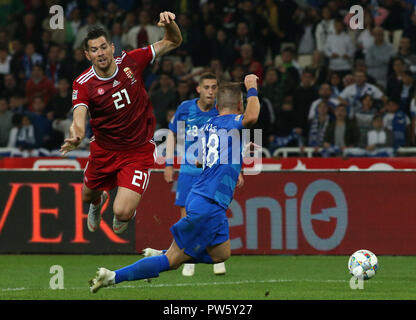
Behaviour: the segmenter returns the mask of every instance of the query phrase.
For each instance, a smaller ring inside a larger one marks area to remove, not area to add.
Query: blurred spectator
[[[316,45],[316,49],[321,52],[324,52],[326,41],[329,35],[335,34],[334,20],[332,16],[332,13],[328,6],[324,6],[321,11],[322,19],[317,25],[315,31]]]
[[[330,85],[327,83],[323,83],[319,88],[318,95],[319,93],[319,98],[312,102],[310,106],[308,117],[309,122],[310,121],[317,117],[318,111],[318,106],[323,102],[325,103],[328,110],[326,112],[327,114],[332,115],[334,114],[334,111],[339,102],[339,100],[331,97],[332,93]]]
[[[372,128],[368,132],[366,138],[366,142],[365,147],[368,152],[375,156],[381,156],[385,155],[390,156],[393,150],[385,150],[388,149],[393,149],[393,135],[391,131],[383,127],[383,121],[381,115],[375,115],[372,120]]]
[[[270,145],[269,143],[269,148],[271,152],[280,147],[293,146],[299,146],[303,145],[301,136],[302,132],[301,128],[297,126],[297,116],[291,102],[284,102],[282,105],[281,111],[277,112],[276,117],[276,121],[272,133],[269,137]]]
[[[282,81],[285,82],[288,95],[292,95],[294,91],[299,84],[300,80],[300,68],[295,59],[295,51],[292,47],[288,46],[283,49],[281,55],[282,62],[281,65],[277,66],[278,69],[281,74]],[[309,70],[310,73],[313,73],[313,70]]]
[[[222,24],[229,36],[236,27],[236,24],[238,15],[237,8],[237,0],[226,0],[224,4],[221,7]]]
[[[50,31],[48,30],[43,30],[42,33],[41,37],[41,41],[39,49],[39,54],[41,54],[43,58],[47,58],[48,53],[51,46],[55,44],[52,40],[52,35]]]
[[[9,109],[8,102],[6,98],[4,98],[0,97],[0,148],[5,147],[8,145],[10,131],[12,127],[12,120],[13,114]]]
[[[201,35],[199,30],[192,25],[192,20],[190,16],[186,14],[179,14],[176,21],[181,31],[182,36],[183,40],[181,46],[173,52],[180,57],[184,61],[189,57],[195,65],[195,53],[198,52],[198,46],[201,40]]]
[[[365,65],[365,60],[361,59],[356,59],[354,65],[354,73],[358,71],[363,71],[366,76],[367,82],[374,85],[377,85],[376,81],[372,76],[368,74],[368,69],[366,63]]]
[[[82,25],[81,13],[80,8],[76,7],[74,7],[71,11],[70,9],[69,20],[69,28],[73,29],[72,30],[72,34],[76,35],[78,31]]]
[[[416,54],[416,14],[415,10],[412,10],[411,18],[410,19],[410,23],[403,31],[402,37],[405,37],[410,39],[411,43],[411,52],[414,54]]]
[[[369,47],[365,57],[369,75],[373,76],[380,85],[386,88],[389,61],[395,54],[395,50],[393,46],[389,43],[385,42],[384,35],[384,30],[380,27],[376,27],[373,29],[374,43],[371,47]]]
[[[86,38],[89,29],[94,27],[98,27],[103,28],[107,33],[107,27],[102,24],[98,21],[97,17],[95,12],[89,12],[86,19],[86,24],[79,28],[78,32],[76,34],[75,39],[73,45],[73,49],[81,48],[83,43],[82,44],[83,40]]]
[[[346,74],[343,78],[342,76],[342,85],[344,88],[344,89],[349,86],[355,83],[355,77],[350,73]]]
[[[281,105],[283,101],[285,93],[285,85],[277,69],[272,67],[267,69],[263,83],[260,87],[259,92],[262,96],[268,99],[271,103],[275,114],[281,111]]]
[[[242,45],[245,44],[250,44],[255,47],[255,43],[254,39],[251,38],[249,27],[247,22],[245,21],[239,21],[236,28],[234,36],[231,40],[233,45],[234,52],[234,56],[233,60],[235,61],[240,55],[240,50]]]
[[[293,101],[294,109],[296,113],[297,121],[297,126],[302,129],[303,134],[306,134],[308,126],[308,116],[310,107],[313,101],[315,101],[318,97],[317,88],[313,85],[314,81],[313,70],[305,68],[302,73],[300,84],[293,92]]]
[[[404,13],[403,3],[400,3],[400,1],[394,0],[384,0],[383,4],[384,8],[388,11],[388,14],[385,20],[383,21],[382,26],[385,30],[387,30],[391,32],[397,30],[403,30],[404,25],[403,21]]]
[[[214,56],[214,52],[216,40],[216,29],[213,23],[208,23],[203,26],[202,30],[202,34],[200,44],[198,47],[198,53],[195,57],[193,61],[195,65],[204,66],[208,66],[210,59]]]
[[[36,42],[36,47],[39,43],[39,40],[38,35],[42,34],[41,33],[40,21],[36,21],[36,17],[31,11],[25,13],[23,17],[23,21],[17,25],[17,28],[14,34],[14,37],[20,40],[24,43],[31,42]]]
[[[321,83],[326,82],[329,75],[329,72],[327,64],[325,61],[325,57],[324,54],[319,51],[314,51],[312,55],[312,62],[309,67],[313,70],[314,70],[315,84],[318,85],[323,84]]]
[[[14,21],[19,15],[19,14],[23,12],[25,8],[24,2],[20,0],[12,0],[8,1],[4,1],[0,2],[0,26],[6,26]]]
[[[86,58],[83,49],[78,48],[74,50],[72,66],[72,76],[71,81],[74,81],[76,77],[78,77],[84,71],[91,66],[91,65],[87,59]]]
[[[352,67],[352,60],[354,56],[355,50],[354,46],[349,35],[345,32],[343,22],[339,20],[334,21],[335,33],[328,36],[325,44],[324,51],[326,56],[329,60],[329,69],[338,73],[342,77],[351,71]]]
[[[19,114],[23,113],[27,110],[26,99],[22,96],[16,95],[12,95],[9,99],[9,110],[15,114]]]
[[[18,148],[22,151],[31,151],[37,147],[37,144],[35,134],[35,129],[28,115],[22,115],[21,120],[21,124],[18,126],[13,128],[10,136],[9,143],[9,147],[14,148]]]
[[[0,47],[0,75],[2,75],[9,74],[11,70],[11,62],[12,58],[8,51],[8,48],[6,47]]]
[[[270,30],[270,41],[269,43],[271,50],[272,55],[274,56],[280,53],[280,48],[281,42],[284,37],[284,35],[279,26],[279,10],[277,5],[274,0],[265,0],[261,2],[259,9],[258,7],[258,12],[267,20]]]
[[[0,47],[4,47],[8,49],[9,50],[10,43],[9,34],[5,29],[0,28]]]
[[[121,56],[123,48],[124,47],[122,43],[122,28],[121,23],[117,22],[116,22],[112,25],[110,39],[111,43],[113,43],[115,48],[114,55],[115,57],[120,56]]]
[[[157,128],[166,128],[166,113],[168,109],[175,108],[176,98],[176,93],[174,87],[174,82],[172,78],[168,74],[162,73],[159,80],[159,88],[153,91],[150,96],[157,122]]]
[[[365,147],[367,140],[367,133],[372,127],[372,121],[377,112],[377,108],[374,105],[374,101],[372,96],[368,95],[364,95],[361,99],[361,108],[359,108],[355,114],[356,123],[360,131],[360,140],[359,145]]]
[[[410,104],[413,97],[413,93],[415,90],[414,83],[414,79],[410,71],[404,71],[401,76],[401,80],[396,85],[392,86],[389,93],[387,94],[389,98],[399,102],[399,109],[405,113],[410,115]]]
[[[314,34],[315,26],[314,22],[315,24],[314,17],[311,15],[317,11],[313,9],[311,9],[306,12],[306,16],[302,22],[302,28],[300,33],[300,37],[298,43],[298,49],[297,51],[298,55],[308,55],[312,54],[315,50],[316,46]]]
[[[234,49],[233,45],[229,39],[227,34],[225,30],[220,28],[217,32],[216,36],[216,40],[213,45],[213,49],[212,50],[214,54],[214,57],[219,59],[224,67],[225,68],[229,68],[232,64],[234,56]]]
[[[20,79],[24,79],[23,65],[24,49],[22,42],[18,39],[13,39],[11,42],[12,51],[11,52],[12,56],[11,65],[12,73],[17,77]]]
[[[45,66],[45,74],[49,80],[51,80],[55,87],[57,87],[59,79],[61,76],[61,63],[59,59],[60,49],[61,48],[57,45],[52,45],[49,49]]]
[[[35,46],[33,42],[27,42],[25,46],[25,53],[22,60],[22,67],[24,74],[26,80],[30,78],[31,76],[33,66],[37,64],[39,65],[43,63],[43,58],[40,54],[35,51]]]
[[[52,135],[52,115],[45,115],[46,109],[46,105],[43,98],[40,96],[34,96],[32,106],[34,112],[27,112],[23,114],[28,116],[35,129],[35,138],[37,147],[45,148],[50,149],[58,149],[62,141],[61,136],[56,142],[57,135]]]
[[[147,46],[148,44],[152,44],[162,39],[163,37],[163,29],[151,24],[149,13],[145,11],[140,11],[139,18],[139,23],[136,27],[131,28],[126,37],[123,41],[124,46],[129,46],[132,48],[139,48]]]
[[[123,16],[123,10],[120,9],[115,1],[111,0],[107,1],[106,8],[102,12],[100,18],[102,23],[112,29],[114,25],[114,24],[118,23],[122,20]],[[120,29],[121,33],[120,34],[122,33],[122,27],[120,23]]]
[[[225,71],[220,59],[214,58],[212,60],[211,58],[210,64],[209,66],[210,70],[209,72],[213,73],[216,77],[218,81],[218,82],[225,81],[229,81],[229,76]]]
[[[71,89],[70,91],[71,85],[67,78],[61,78],[58,83],[57,90],[56,94],[52,98],[47,106],[46,111],[48,113],[52,112],[52,119],[65,119],[68,117],[68,113],[72,110],[72,102]]]
[[[328,78],[332,93],[331,96],[331,98],[337,98],[341,92],[343,88],[341,77],[335,72],[331,72],[328,74]]]
[[[405,62],[407,67],[412,73],[414,76],[416,73],[416,54],[412,53],[411,50],[411,44],[410,39],[406,37],[402,37],[400,40],[399,47],[397,55],[397,57],[401,57]]]
[[[16,95],[24,96],[24,91],[22,88],[22,86],[18,85],[16,78],[13,74],[9,73],[10,74],[5,74],[3,78],[3,89],[0,95],[9,99],[11,96]]]
[[[394,148],[396,149],[399,147],[407,145],[407,138],[410,137],[411,123],[409,118],[403,111],[399,110],[399,104],[397,101],[390,99],[387,104],[386,108],[386,112],[383,117],[383,126],[389,130],[393,132],[394,138]]]
[[[242,82],[244,79],[245,74],[244,69],[242,66],[243,65],[234,64],[230,71],[230,77],[232,82]]]
[[[173,105],[177,106],[181,103],[186,100],[189,100],[195,97],[197,97],[191,92],[191,88],[188,80],[182,80],[180,81],[179,81],[176,87],[176,97],[175,101]]]
[[[348,86],[343,89],[338,98],[339,100],[348,105],[349,109],[348,113],[350,117],[354,116],[355,112],[359,110],[361,107],[360,99],[365,95],[369,95],[375,100],[385,100],[386,98],[381,90],[377,87],[367,82],[366,74],[362,71],[356,71],[354,75],[355,83]]]
[[[329,124],[326,131],[324,139],[324,155],[329,154],[342,154],[345,148],[350,148],[358,146],[360,133],[354,121],[347,118],[347,105],[340,103],[335,110],[335,121]]]
[[[43,67],[39,65],[34,65],[33,68],[31,78],[26,82],[25,91],[25,97],[27,98],[29,106],[29,110],[32,110],[33,106],[32,107],[33,100],[35,96],[40,95],[44,101],[46,105],[55,93],[56,90],[52,81],[45,76]]]
[[[241,46],[240,51],[240,57],[234,63],[242,65],[246,74],[255,74],[258,78],[258,84],[261,85],[263,80],[263,65],[253,57],[253,49],[251,45],[249,44],[245,44]]]
[[[328,113],[329,108],[327,102],[321,101],[317,106],[317,112],[312,120],[310,121],[308,133],[308,146],[319,148],[323,146],[326,129],[330,122],[330,117]]]
[[[414,147],[416,144],[416,91],[413,92],[413,97],[412,97],[410,109],[411,121],[410,144],[411,143]]]
[[[374,43],[374,37],[372,31],[374,27],[374,20],[370,10],[365,10],[364,15],[364,29],[360,30],[356,40],[357,47],[356,58],[363,59],[365,59],[365,56],[368,50]]]
[[[23,117],[22,113],[13,113],[12,120],[12,127],[9,133],[9,137],[8,141],[7,148],[15,148],[16,146],[17,134],[22,124],[22,117]]]

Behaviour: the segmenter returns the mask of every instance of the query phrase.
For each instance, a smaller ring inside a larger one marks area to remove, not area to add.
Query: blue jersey
[[[191,192],[204,196],[213,200],[226,210],[232,200],[234,191],[242,165],[242,153],[243,145],[242,126],[243,115],[230,114],[212,118],[201,128],[199,141],[201,150],[198,160],[203,166],[203,172],[193,185]]]
[[[201,110],[197,104],[199,97],[191,100],[187,100],[181,103],[177,109],[174,116],[169,124],[169,129],[176,134],[185,137],[184,149],[185,153],[180,168],[180,173],[185,173],[191,175],[199,175],[202,171],[202,169],[195,166],[195,161],[198,154],[198,134],[199,130],[207,121],[209,119],[218,115],[218,110],[214,107],[205,112]]]

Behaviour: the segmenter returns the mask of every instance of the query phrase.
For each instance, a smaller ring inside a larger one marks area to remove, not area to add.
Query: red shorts
[[[156,158],[156,146],[154,142],[150,141],[135,149],[126,151],[116,151],[106,150],[102,148],[93,140],[90,144],[90,153],[87,164],[84,171],[84,183],[89,189],[96,190],[110,190],[116,187],[125,187],[142,195],[148,186],[150,175],[150,168],[154,165]]]

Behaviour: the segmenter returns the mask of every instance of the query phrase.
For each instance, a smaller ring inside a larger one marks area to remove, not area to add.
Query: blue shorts
[[[192,186],[194,183],[199,177],[198,175],[196,176],[183,173],[179,173],[177,184],[176,195],[176,199],[175,204],[176,206],[185,207],[187,197],[191,190]]]
[[[171,227],[170,230],[180,249],[185,248],[184,252],[188,255],[195,258],[199,256],[207,247],[212,246],[226,242],[229,238],[229,229],[228,220],[226,216],[226,210],[210,199],[191,192],[188,197],[186,203],[186,209],[187,215]]]

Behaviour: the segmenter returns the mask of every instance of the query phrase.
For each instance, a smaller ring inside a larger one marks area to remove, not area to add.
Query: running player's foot
[[[127,229],[129,221],[134,219],[136,215],[136,211],[135,211],[132,217],[127,221],[119,221],[114,215],[113,222],[113,230],[116,234],[120,234],[124,232]]]
[[[144,257],[158,256],[163,255],[163,251],[161,250],[154,249],[150,248],[146,248],[142,250]]]
[[[195,271],[195,264],[184,264],[183,270],[182,271],[182,275],[185,276],[193,276]]]
[[[225,264],[223,261],[222,263],[218,263],[213,265],[213,270],[215,275],[225,275],[226,271]]]
[[[116,284],[115,283],[115,272],[109,270],[105,268],[99,268],[94,278],[89,280],[90,289],[91,293],[95,293],[101,288]]]
[[[101,196],[101,202],[97,205],[90,204],[89,209],[87,223],[88,228],[90,232],[95,232],[98,228],[100,224],[101,220],[101,209],[104,203],[105,203],[109,196],[107,192],[105,191],[104,191]]]

